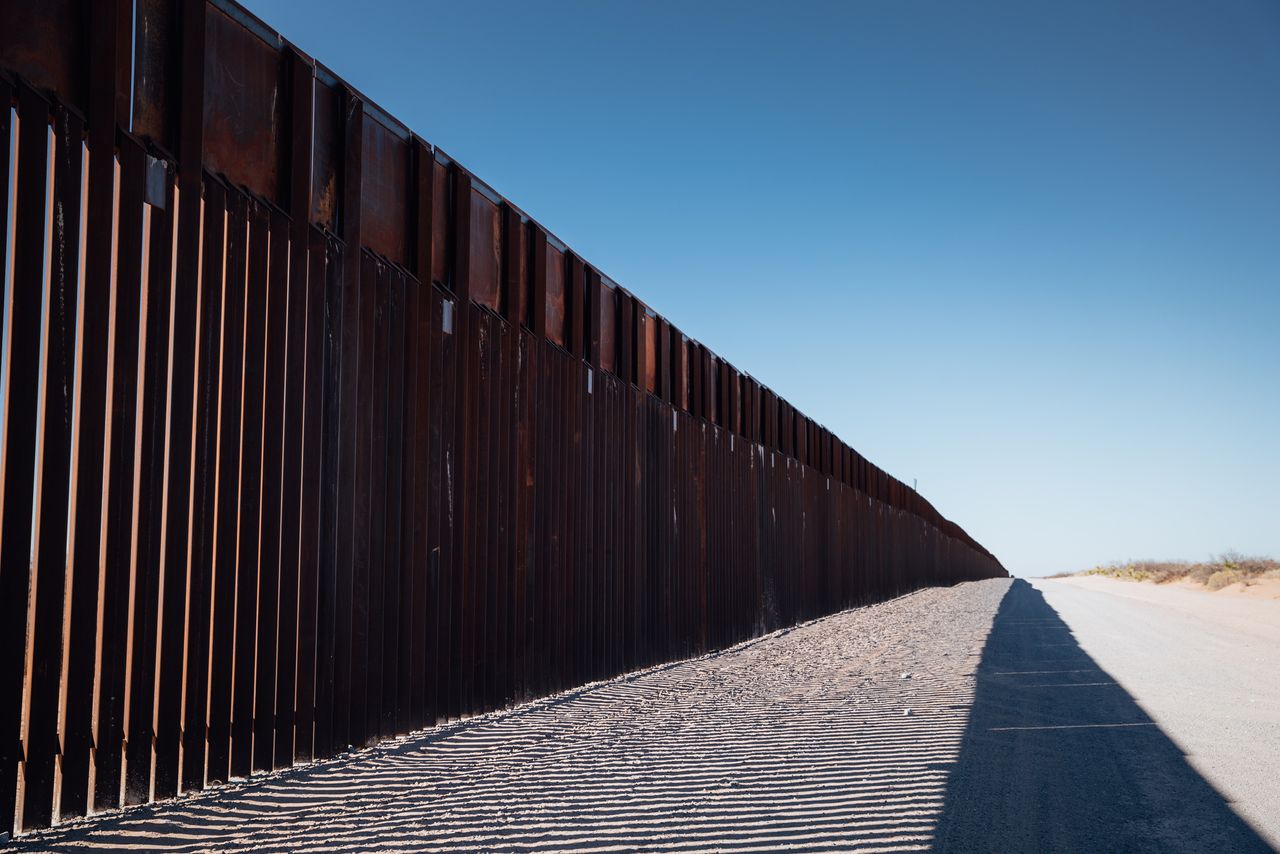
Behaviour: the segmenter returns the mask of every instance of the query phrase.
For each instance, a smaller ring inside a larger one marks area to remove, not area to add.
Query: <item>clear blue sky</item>
[[[998,555],[1015,574],[1032,575],[1130,557],[1203,558],[1225,549],[1280,554],[1280,5],[1271,0],[992,2],[897,0],[822,3],[384,2],[248,0],[255,12],[428,139],[441,146],[682,328],[778,391],[884,468],[911,483]]]

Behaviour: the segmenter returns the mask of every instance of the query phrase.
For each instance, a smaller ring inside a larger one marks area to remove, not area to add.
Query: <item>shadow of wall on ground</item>
[[[933,845],[934,851],[1079,852],[1274,852],[1187,761],[1185,755],[1128,693],[1079,646],[1067,625],[1036,589],[1023,580],[1014,580],[999,607],[976,673],[976,693],[958,762],[952,771]]]

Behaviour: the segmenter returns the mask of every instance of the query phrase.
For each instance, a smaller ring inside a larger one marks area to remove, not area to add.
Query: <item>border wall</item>
[[[651,665],[723,647],[782,626],[927,586],[1006,575],[998,561],[923,499],[751,377],[682,332],[449,157],[229,0],[0,1],[0,268],[6,271],[0,568],[0,832],[172,796]],[[444,70],[421,82],[424,97],[450,83]]]

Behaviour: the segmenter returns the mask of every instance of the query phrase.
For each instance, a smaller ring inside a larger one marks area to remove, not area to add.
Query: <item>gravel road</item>
[[[1215,617],[1197,616],[1179,596],[1179,607],[1053,581],[1013,581],[987,639],[961,760],[954,770],[937,836],[937,850],[1048,852],[1272,852],[1263,835],[1277,826],[1275,789],[1277,707],[1276,646],[1254,631],[1230,627],[1209,599],[1202,603]],[[1240,600],[1247,606],[1263,606],[1280,616],[1274,604]]]
[[[1050,606],[1069,624],[1079,645],[1132,694],[1165,733],[1186,752],[1189,763],[1230,801],[1234,809],[1247,818],[1272,845],[1280,845],[1280,602],[1101,578],[1035,581]]]
[[[441,727],[335,760],[243,781],[171,802],[70,824],[17,840],[16,849],[546,851],[777,851],[1271,851],[1185,759],[1160,720],[1152,720],[1112,676],[1101,667],[1106,645],[1091,612],[1079,618],[1087,652],[1038,591],[1024,582],[997,580],[923,591],[767,636],[723,652],[634,674],[503,712]],[[1100,609],[1069,589],[1049,595],[1067,614]],[[1102,624],[1133,621],[1123,602]]]

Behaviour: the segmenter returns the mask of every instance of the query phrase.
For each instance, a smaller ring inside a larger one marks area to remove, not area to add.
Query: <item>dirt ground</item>
[[[1051,580],[1053,584],[1062,584],[1154,604],[1180,612],[1194,615],[1209,622],[1235,627],[1280,643],[1280,580],[1264,579],[1243,590],[1241,585],[1232,585],[1210,593],[1202,585],[1189,581],[1160,584],[1113,579],[1101,576],[1071,576]]]
[[[770,635],[717,654],[660,667],[503,712],[457,723],[324,763],[25,837],[18,843],[35,849],[266,850],[557,851],[825,849],[927,851],[945,800],[949,771],[959,758],[983,643],[1009,582],[995,581],[923,591]]]
[[[883,604],[845,612],[706,656],[651,669],[494,714],[453,723],[315,765],[239,781],[220,789],[59,827],[18,839],[16,850],[281,851],[749,851],[1269,852],[1280,835],[1280,787],[1273,772],[1280,761],[1277,604],[1271,601],[1101,579],[1034,582],[1002,579],[920,591]]]

